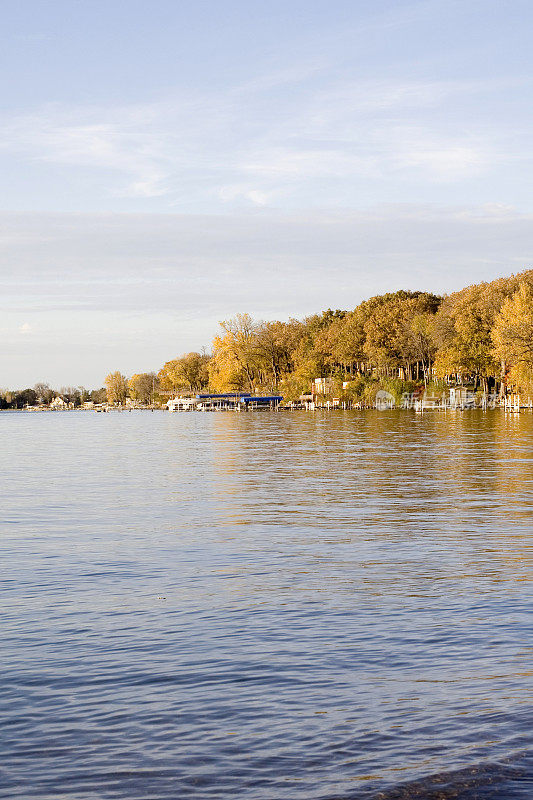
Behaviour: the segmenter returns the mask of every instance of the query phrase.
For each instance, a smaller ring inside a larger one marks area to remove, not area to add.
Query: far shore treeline
[[[29,389],[0,392],[0,408],[61,404],[73,407],[89,402],[123,404],[128,400],[143,405],[165,402],[171,394],[239,391],[282,394],[289,401],[319,388],[346,400],[371,404],[379,388],[398,396],[423,384],[434,391],[452,384],[467,384],[481,391],[505,394],[508,390],[533,394],[533,269],[515,275],[475,285],[443,297],[420,291],[399,291],[369,298],[350,311],[328,310],[301,320],[277,321],[255,321],[246,312],[220,323],[220,330],[213,340],[210,354],[191,352],[166,362],[157,372],[135,374],[129,378],[117,370],[106,377],[105,387],[90,391],[80,386],[53,390],[45,383]]]

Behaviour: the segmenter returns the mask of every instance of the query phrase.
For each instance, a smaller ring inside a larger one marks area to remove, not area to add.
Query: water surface
[[[226,798],[267,800],[531,798],[531,775],[531,532],[533,528],[533,416],[475,412],[415,415],[408,412],[201,414],[64,412],[0,414],[2,463],[0,740],[3,764],[1,797],[47,800],[152,800]]]

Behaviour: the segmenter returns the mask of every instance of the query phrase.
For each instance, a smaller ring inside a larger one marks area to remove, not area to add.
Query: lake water
[[[173,414],[142,412],[99,414],[88,412],[0,414],[2,468],[0,697],[1,797],[55,800],[171,800],[217,798],[263,800],[532,798],[531,740],[531,539],[533,527],[533,415],[471,412],[449,413],[363,412]]]

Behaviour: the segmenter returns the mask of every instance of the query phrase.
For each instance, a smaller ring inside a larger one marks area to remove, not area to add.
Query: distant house
[[[333,394],[334,388],[334,383],[332,378],[315,378],[312,383],[312,395],[326,395]]]
[[[61,396],[57,396],[51,401],[50,405],[50,409],[55,410],[63,410],[69,407],[69,404]]]

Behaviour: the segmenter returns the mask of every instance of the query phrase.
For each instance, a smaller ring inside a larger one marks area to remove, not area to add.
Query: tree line
[[[470,286],[445,296],[419,291],[402,290],[372,297],[351,310],[327,310],[300,320],[255,321],[247,312],[221,322],[210,353],[191,352],[166,362],[158,372],[139,373],[128,378],[117,370],[105,378],[105,388],[87,393],[87,400],[123,405],[128,400],[144,405],[163,402],[170,394],[183,393],[243,391],[282,394],[286,400],[296,399],[318,385],[346,399],[371,401],[378,388],[383,387],[396,393],[424,385],[432,387],[466,383],[479,391],[504,393],[510,390],[533,394],[533,269],[518,274]],[[32,390],[0,395],[0,404],[33,404],[34,394],[44,398],[50,387],[39,385]],[[83,403],[83,391],[60,390],[76,404]]]
[[[515,275],[469,286],[443,297],[428,292],[403,290],[376,296],[362,302],[353,310],[328,310],[301,320],[275,321],[255,321],[246,312],[222,322],[213,342],[211,356],[191,353],[166,363],[158,374],[159,385],[166,389],[192,392],[208,388],[214,391],[280,392],[288,401],[308,392],[317,378],[347,399],[370,399],[379,386],[400,390],[426,385],[466,384],[485,392],[523,391],[533,394],[533,269]]]
[[[16,390],[0,389],[0,409],[19,409],[31,406],[48,406],[59,398],[66,405],[73,408],[80,407],[86,402],[101,403],[106,402],[106,392],[104,388],[89,390],[82,386],[78,387],[62,387],[58,389],[51,388],[48,383],[39,382],[30,388]]]

